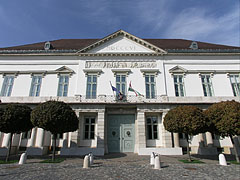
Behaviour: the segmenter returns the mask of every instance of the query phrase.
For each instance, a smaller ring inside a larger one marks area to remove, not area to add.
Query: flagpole
[[[114,91],[112,87],[112,85],[111,81],[109,81],[110,83],[113,94],[113,96],[115,96]]]

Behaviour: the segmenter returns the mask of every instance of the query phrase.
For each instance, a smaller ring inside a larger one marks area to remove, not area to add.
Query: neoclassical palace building
[[[57,145],[60,155],[83,155],[92,151],[95,155],[102,155],[113,152],[132,152],[141,155],[146,155],[155,152],[165,155],[181,155],[185,151],[186,145],[185,135],[166,131],[163,125],[164,117],[169,110],[179,105],[194,105],[204,109],[214,103],[229,100],[240,101],[240,47],[236,47],[179,39],[141,39],[122,30],[120,30],[101,39],[65,39],[5,48],[0,48],[0,94],[1,106],[10,103],[24,103],[33,108],[40,103],[50,100],[63,101],[69,104],[75,111],[79,119],[79,127],[77,131],[58,135]],[[29,155],[40,155],[48,153],[51,149],[52,143],[52,134],[40,128],[34,128],[30,131],[20,134],[14,134],[12,144],[14,152],[26,150]],[[192,153],[205,154],[215,154],[219,152],[232,153],[232,144],[229,138],[222,138],[208,132],[193,137],[190,145]],[[5,155],[11,134],[0,133],[0,154]],[[240,137],[235,137],[235,142],[239,145]]]

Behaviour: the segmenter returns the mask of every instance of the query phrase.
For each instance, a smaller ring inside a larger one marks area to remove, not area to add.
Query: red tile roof
[[[61,39],[59,40],[50,41],[50,42],[53,48],[51,49],[60,50],[79,50],[96,42],[97,41],[102,40],[100,39]],[[189,47],[193,41],[189,40],[179,39],[142,39],[160,48],[165,50],[170,49],[190,49]],[[1,48],[0,49],[1,50],[44,50],[44,46],[45,42],[42,42],[38,43],[24,45],[11,47]],[[240,49],[240,47],[229,46],[223,45],[214,44],[201,42],[197,42],[198,44],[198,48],[201,49]]]

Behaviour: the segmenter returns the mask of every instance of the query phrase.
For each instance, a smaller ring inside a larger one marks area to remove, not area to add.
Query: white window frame
[[[240,74],[229,74],[229,77],[233,93],[234,96],[240,96]]]
[[[32,78],[31,86],[30,89],[29,96],[36,97],[40,96],[41,85],[42,83],[42,77],[43,79],[42,75],[33,75]],[[36,78],[36,82],[35,80]]]
[[[175,92],[175,96],[178,97],[183,97],[185,96],[185,92],[184,79],[184,74],[173,74],[173,79]],[[182,82],[179,81],[179,77],[181,76],[182,78]],[[175,83],[175,77],[177,81]],[[181,88],[181,84],[182,86],[182,91]],[[177,94],[178,91],[178,96]]]
[[[2,86],[1,93],[0,95],[3,96],[11,96],[12,91],[13,87],[14,81],[15,76],[13,75],[5,75],[4,78]]]
[[[84,116],[84,139],[87,140],[93,140],[95,139],[95,135],[96,121],[96,116]],[[92,131],[91,127],[94,126],[94,128]],[[90,120],[88,121],[90,122],[86,122],[86,119]],[[92,119],[94,119],[94,123],[93,124]],[[93,134],[93,137],[90,135]],[[85,127],[88,126],[88,128]]]
[[[156,99],[156,75],[154,74],[145,74],[145,82],[146,98],[149,99]],[[152,83],[151,79],[153,76],[154,80]],[[154,89],[152,92],[152,85],[154,85]],[[149,90],[148,92],[147,89],[147,85],[149,86]],[[149,82],[146,81],[147,77],[149,81]],[[151,93],[153,92],[154,94]],[[148,93],[149,92],[149,95]]]
[[[97,83],[98,75],[96,74],[87,74],[87,77],[86,82],[87,80],[86,87],[86,99],[96,99],[97,97]],[[95,91],[93,90],[94,84],[96,87]],[[96,78],[96,80],[94,83],[94,78]],[[88,81],[89,79],[90,77],[90,81]],[[89,88],[90,86],[90,90]]]
[[[58,76],[59,80],[58,85],[57,96],[60,97],[66,97],[68,95],[68,91],[69,85],[70,75],[68,74],[59,74]],[[61,78],[63,78],[63,80],[61,83]],[[66,83],[66,76],[68,80],[67,81]],[[67,87],[67,88],[64,87],[68,86]]]
[[[214,91],[212,83],[212,74],[200,74],[201,81],[203,90],[203,93],[205,97],[210,97],[214,96]],[[209,82],[207,82],[207,78],[209,78]],[[205,88],[206,91],[204,91],[204,86]],[[203,79],[204,77],[204,81]]]
[[[158,140],[159,138],[159,129],[158,116],[156,115],[150,115],[146,116],[146,128],[147,136],[147,140]],[[149,137],[149,131],[148,126],[152,127],[151,128],[151,134],[152,138]],[[157,131],[154,131],[154,126],[157,126]],[[156,122],[154,124],[153,119],[154,118],[156,118]],[[154,135],[156,132],[157,137],[155,139]],[[152,122],[148,123],[148,119],[152,119],[150,121]]]

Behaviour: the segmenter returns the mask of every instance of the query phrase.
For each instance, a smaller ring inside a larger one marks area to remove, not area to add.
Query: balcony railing
[[[213,103],[223,101],[231,100],[240,101],[240,97],[230,97],[232,96],[225,97],[221,96],[213,97],[202,97],[198,96],[194,97],[177,97],[160,95],[156,96],[157,97],[153,99],[149,99],[147,98],[142,96],[128,95],[121,99],[116,97],[117,96],[109,95],[98,95],[96,99],[89,99],[85,97],[87,96],[78,95],[74,95],[76,96],[66,97],[55,97],[51,96],[45,97],[26,97],[28,96],[17,97],[11,96],[13,97],[0,97],[1,102],[4,103],[39,103],[51,100],[62,101],[63,101],[67,103],[121,103],[127,103],[125,104],[132,103],[184,103]]]

